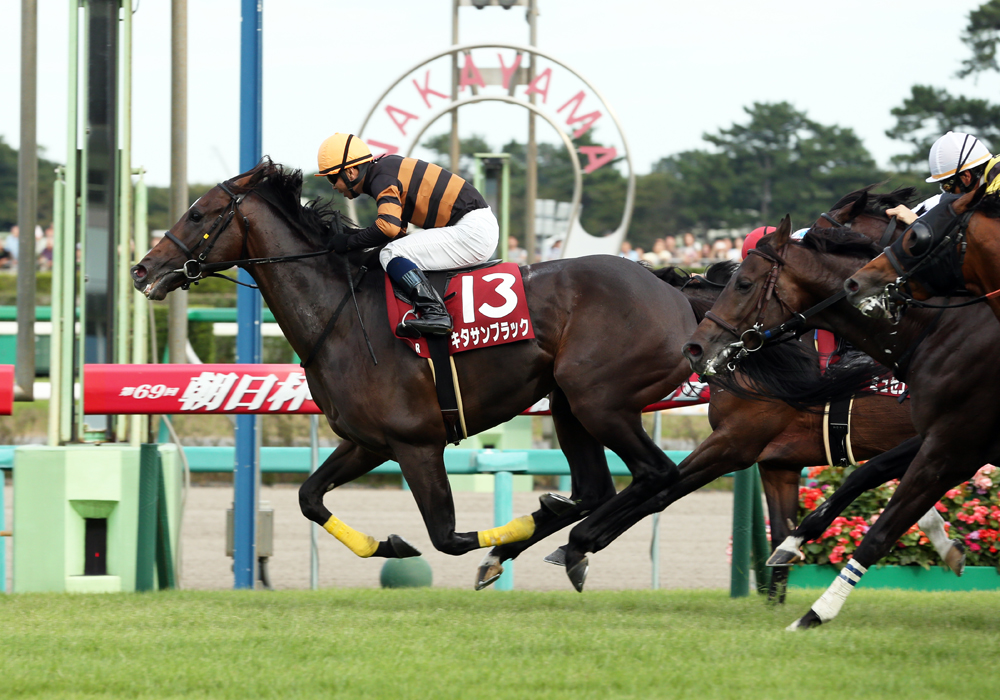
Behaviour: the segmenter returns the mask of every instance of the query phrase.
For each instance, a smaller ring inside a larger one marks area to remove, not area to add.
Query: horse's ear
[[[786,214],[779,224],[775,232],[772,234],[771,245],[775,249],[779,250],[789,242],[791,231],[791,222],[790,215]]]
[[[848,213],[848,218],[840,223],[846,223],[854,220],[862,215],[867,207],[869,194],[867,190],[863,190],[860,196],[852,204]]]
[[[968,208],[972,208],[976,206],[982,199],[985,195],[989,184],[984,184],[977,188],[972,199],[968,204]]]
[[[982,185],[974,191],[964,194],[958,199],[952,202],[951,207],[953,211],[956,215],[961,215],[978,204],[985,194],[988,185]]]

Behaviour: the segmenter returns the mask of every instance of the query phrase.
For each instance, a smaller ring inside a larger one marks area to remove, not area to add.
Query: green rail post
[[[494,476],[494,526],[498,527],[504,525],[513,519],[513,474],[509,471],[497,471]],[[494,585],[496,590],[505,591],[513,590],[514,585],[513,574],[513,560],[505,563],[503,573]]]
[[[766,594],[770,583],[770,569],[765,565],[770,553],[770,548],[766,528],[762,499],[762,486],[758,465],[753,465],[748,471],[752,472],[752,487],[751,491],[752,505],[752,520],[751,524],[752,542],[752,563],[755,574],[757,593]]]
[[[140,591],[155,590],[154,576],[157,548],[158,505],[161,479],[159,449],[155,443],[145,443],[140,446],[140,465],[138,499],[138,525],[135,590]]]
[[[751,553],[751,535],[753,474],[748,468],[734,473],[734,490],[731,576],[730,597],[746,597],[749,593],[749,576]]]
[[[156,534],[155,550],[158,585],[160,590],[176,588],[176,577],[170,535],[169,513],[167,499],[165,476],[158,448],[156,453],[157,491]]]
[[[0,593],[6,593],[6,537],[0,534]],[[0,530],[6,530],[5,507],[5,490],[6,472],[0,468]]]

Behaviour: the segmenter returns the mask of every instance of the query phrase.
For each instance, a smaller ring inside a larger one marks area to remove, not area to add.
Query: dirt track
[[[725,588],[730,585],[727,552],[732,522],[732,493],[700,491],[680,501],[664,512],[660,524],[660,586],[664,588]],[[326,496],[327,505],[339,518],[357,529],[382,539],[391,532],[402,535],[420,549],[433,568],[435,587],[471,587],[482,551],[454,557],[434,552],[411,494],[400,490],[340,489]],[[232,500],[232,487],[191,487],[182,532],[182,586],[189,589],[227,589],[232,587],[231,559],[225,556],[225,512]],[[306,589],[309,585],[309,524],[299,512],[296,487],[263,487],[260,500],[269,502],[275,511],[275,554],[269,565],[273,584],[278,589]],[[652,528],[650,518],[633,528],[603,552],[592,556],[587,589],[649,589],[651,582],[650,544]],[[327,533],[319,531],[320,587],[378,587],[382,560],[360,560]],[[523,554],[515,564],[515,588],[519,590],[567,590],[571,588],[562,569],[543,563],[541,558],[566,541],[564,533],[553,536]],[[465,531],[492,527],[493,494],[456,492],[458,529]],[[514,493],[515,515],[536,510],[538,493]],[[10,485],[6,486],[7,525],[12,522]],[[10,549],[8,545],[8,587],[10,591]]]

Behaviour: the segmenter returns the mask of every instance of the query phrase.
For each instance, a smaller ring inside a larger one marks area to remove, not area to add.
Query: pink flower
[[[834,564],[841,562],[843,559],[844,549],[845,549],[843,545],[835,546],[829,556],[829,561]]]
[[[981,469],[972,480],[975,487],[983,492],[993,487],[993,481],[985,473],[984,475]]]

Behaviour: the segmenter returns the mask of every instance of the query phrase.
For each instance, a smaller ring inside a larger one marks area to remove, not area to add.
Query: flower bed
[[[951,539],[961,538],[967,548],[967,566],[1000,566],[1000,468],[987,464],[979,470],[973,479],[949,491],[936,507],[946,521],[946,529]],[[898,480],[894,480],[862,495],[845,510],[818,539],[804,544],[805,564],[832,564],[841,568],[851,556],[872,524],[876,522],[898,485]],[[807,485],[799,489],[799,520],[821,505],[856,467],[834,468],[823,466],[809,469]],[[942,563],[927,538],[917,525],[913,525],[879,564],[889,564],[918,566],[928,569]]]

